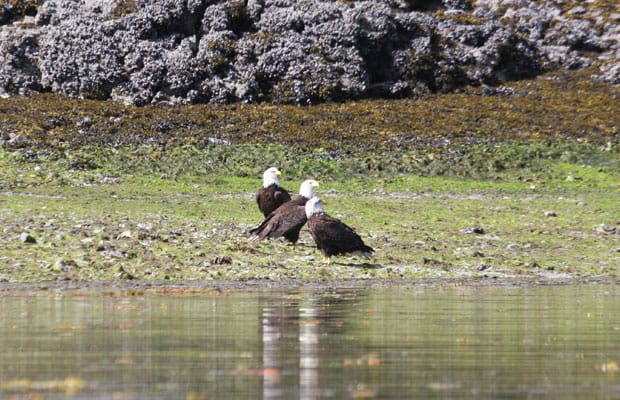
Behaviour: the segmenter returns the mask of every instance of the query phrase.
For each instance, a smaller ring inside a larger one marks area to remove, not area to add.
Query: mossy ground
[[[260,181],[259,176],[240,177],[212,174],[163,177],[160,173],[114,174],[96,170],[76,171],[50,163],[16,161],[4,151],[1,161],[3,174],[20,177],[0,192],[0,207],[3,230],[0,234],[0,281],[33,282],[44,280],[93,281],[128,280],[145,281],[180,280],[236,280],[305,281],[355,279],[405,280],[434,278],[583,279],[601,276],[615,279],[620,262],[619,169],[549,161],[540,171],[523,178],[521,169],[498,173],[491,179],[380,174],[348,180],[324,179],[318,194],[325,199],[327,211],[355,228],[378,253],[372,260],[339,256],[333,265],[324,266],[308,232],[304,229],[298,249],[282,241],[249,242],[244,233],[262,220],[253,198]],[[300,180],[289,177],[282,183],[293,191]],[[28,244],[19,238],[25,231],[37,242]]]
[[[135,108],[100,102],[69,100],[49,95],[0,99],[2,148],[0,157],[0,281],[15,282],[65,281],[69,282],[116,281],[148,282],[189,280],[307,282],[376,279],[389,282],[431,279],[585,280],[597,277],[616,280],[620,261],[620,156],[617,130],[620,113],[617,88],[592,83],[571,75],[561,80],[549,76],[515,84],[516,96],[488,97],[476,92],[433,96],[425,99],[328,104],[306,108],[268,105],[196,106]],[[284,170],[283,186],[295,192],[301,180],[311,177],[322,182],[318,194],[325,199],[327,211],[352,226],[377,253],[372,260],[339,256],[333,265],[325,266],[305,229],[298,249],[280,241],[248,242],[244,233],[262,220],[254,200],[262,171],[273,164]],[[28,233],[37,243],[29,243],[21,233]]]

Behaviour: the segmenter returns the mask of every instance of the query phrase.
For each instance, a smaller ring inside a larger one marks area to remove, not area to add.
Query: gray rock
[[[68,261],[63,259],[58,259],[54,264],[53,269],[54,271],[59,272],[70,272],[72,265],[76,265],[74,264],[76,263],[71,260]]]
[[[24,233],[21,233],[19,240],[24,243],[35,244],[37,243],[36,239],[33,236],[26,232],[22,232]]]
[[[272,101],[303,104],[325,101],[353,99],[370,96],[399,97],[431,92],[450,92],[467,85],[503,86],[508,81],[529,77],[557,68],[585,68],[597,58],[604,62],[597,79],[620,84],[620,38],[616,21],[584,6],[563,10],[561,5],[551,1],[537,2],[514,0],[355,1],[287,0],[146,0],[138,2],[103,2],[91,0],[47,0],[40,5],[35,16],[21,16],[6,7],[0,13],[0,95],[24,94],[33,91],[50,91],[80,98],[109,99],[126,104]]]

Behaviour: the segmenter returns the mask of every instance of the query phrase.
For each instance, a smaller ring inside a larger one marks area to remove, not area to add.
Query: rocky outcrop
[[[78,97],[112,100],[128,104],[268,101],[300,104],[367,97],[399,97],[434,92],[451,92],[468,85],[495,86],[558,68],[584,68],[595,62],[601,65],[597,79],[620,84],[620,11],[618,7],[570,6],[568,1],[533,2],[524,0],[411,0],[407,1],[239,0],[120,0],[105,2],[90,0],[47,0],[21,14],[5,3],[0,14],[0,96],[31,91],[50,91]]]

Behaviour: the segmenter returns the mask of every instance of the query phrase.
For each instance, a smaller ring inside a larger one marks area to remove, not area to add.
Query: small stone
[[[82,128],[87,128],[93,125],[93,121],[91,118],[87,117],[78,117],[76,121],[76,126]]]
[[[548,211],[544,212],[544,214],[546,217],[556,217],[558,216],[556,212],[552,211]]]
[[[217,145],[230,145],[232,144],[231,141],[223,139],[211,137],[208,138],[209,143]]]
[[[35,238],[33,236],[26,232],[23,232],[20,236],[20,241],[24,243],[27,243],[36,244],[37,242]]]
[[[611,227],[605,224],[601,224],[599,227],[599,231],[605,234],[616,234],[617,232],[617,228],[615,227]]]
[[[54,270],[58,272],[69,272],[71,268],[72,263],[62,259],[58,259],[60,260],[57,260],[54,266]]]
[[[466,234],[484,234],[485,232],[485,230],[481,227],[469,227],[462,230],[462,232]]]
[[[153,225],[154,224],[146,222],[148,223],[139,223],[138,222],[137,227],[142,230],[150,231],[153,229]]]
[[[119,234],[118,239],[122,239],[125,238],[125,239],[133,237],[132,236],[132,232],[130,230],[126,230]]]

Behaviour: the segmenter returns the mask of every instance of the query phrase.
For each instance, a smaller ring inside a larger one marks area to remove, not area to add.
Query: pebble
[[[485,232],[485,230],[481,227],[469,227],[462,230],[462,232],[466,234],[484,234]]]
[[[132,232],[130,230],[126,230],[119,234],[118,239],[122,239],[125,238],[125,239],[133,237],[132,236]]]
[[[37,242],[35,238],[33,236],[26,232],[23,232],[20,236],[20,241],[24,243],[27,243],[36,244]]]
[[[54,270],[58,271],[59,272],[69,272],[70,270],[70,264],[66,261],[62,259],[58,259],[60,260],[57,260],[54,266]]]

